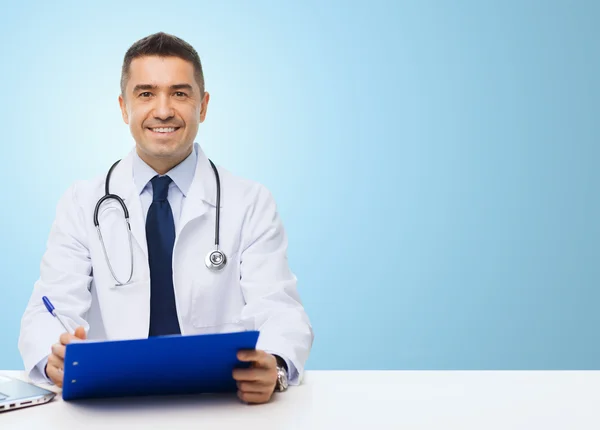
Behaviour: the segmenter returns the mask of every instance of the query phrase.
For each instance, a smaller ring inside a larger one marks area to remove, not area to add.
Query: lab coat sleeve
[[[45,369],[48,362],[48,356],[43,359],[33,368],[29,374],[30,379],[36,381],[40,381],[35,383],[40,383],[53,384],[53,381],[48,377],[47,377]]]
[[[39,279],[35,282],[32,294],[21,321],[21,327],[18,345],[24,364],[25,370],[34,383],[48,382],[39,370],[50,353],[52,344],[57,343],[64,330],[60,323],[48,312],[42,301],[42,296],[48,296],[56,310],[73,329],[82,325],[87,333],[89,326],[84,318],[91,304],[91,296],[89,289],[91,282],[91,261],[87,245],[84,216],[77,201],[77,184],[73,184],[61,198],[57,207],[55,220],[52,225],[47,243],[47,247],[41,262]]]
[[[302,381],[306,362],[314,339],[313,330],[298,293],[297,288],[297,279],[290,269],[287,256],[288,240],[274,200],[269,191],[260,185],[255,200],[247,212],[242,236],[241,265],[241,284],[245,301],[245,306],[242,312],[242,318],[260,332],[257,349],[281,356],[288,363],[289,384],[296,385]]]

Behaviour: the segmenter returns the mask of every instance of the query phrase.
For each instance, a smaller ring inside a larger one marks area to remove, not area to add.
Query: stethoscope
[[[132,278],[134,269],[133,265],[134,259],[132,241],[132,234],[129,219],[129,213],[127,207],[122,198],[115,194],[111,194],[109,190],[109,185],[111,176],[114,169],[121,160],[118,160],[112,165],[107,174],[105,182],[105,195],[98,200],[94,212],[94,224],[97,230],[98,234],[106,261],[112,276],[116,283],[116,286],[123,286],[129,284]],[[129,277],[127,281],[123,283],[117,277],[112,266],[103,240],[98,217],[100,207],[102,203],[111,199],[116,200],[120,205],[123,211],[128,234],[130,254],[131,259],[130,264],[131,269]],[[209,252],[205,259],[205,264],[208,269],[218,272],[224,268],[227,263],[226,254],[219,249],[219,233],[220,211],[220,178],[216,167],[213,162],[209,159],[211,165],[214,172],[216,184],[216,208],[215,231],[215,249]]]

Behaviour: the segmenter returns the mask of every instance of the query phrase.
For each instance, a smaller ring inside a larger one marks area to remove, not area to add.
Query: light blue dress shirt
[[[168,200],[172,210],[175,227],[175,231],[178,231],[179,222],[186,196],[194,179],[197,162],[197,152],[194,144],[193,152],[180,163],[165,174],[173,180],[169,185]],[[145,222],[149,208],[153,199],[153,192],[151,180],[153,177],[158,175],[151,167],[142,160],[135,151],[133,159],[133,178],[136,189],[140,196]]]

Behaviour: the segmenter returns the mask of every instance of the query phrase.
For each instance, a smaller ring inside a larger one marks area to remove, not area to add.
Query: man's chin
[[[185,158],[185,156],[189,155],[189,145],[182,144],[181,142],[175,140],[171,141],[161,141],[159,142],[145,140],[137,144],[137,149],[138,155],[144,154],[143,158],[149,160],[149,159],[164,160],[179,160]],[[191,145],[193,149],[193,143]]]
[[[150,142],[146,142],[142,145],[142,150],[149,156],[157,158],[168,158],[172,157],[176,155],[178,151],[178,146],[177,142],[173,141],[172,142],[164,141],[156,142],[155,140]]]

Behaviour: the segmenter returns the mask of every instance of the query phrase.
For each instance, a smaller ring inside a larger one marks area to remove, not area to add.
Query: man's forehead
[[[158,85],[170,85],[176,80],[179,84],[183,81],[193,85],[194,81],[194,68],[191,63],[183,59],[176,57],[143,56],[133,59],[130,65],[129,76],[130,84],[135,81],[134,85],[143,81],[143,83]]]

